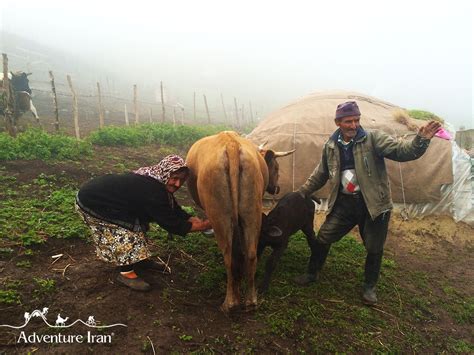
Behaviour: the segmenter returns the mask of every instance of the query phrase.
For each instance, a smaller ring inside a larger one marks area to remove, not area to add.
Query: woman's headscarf
[[[187,168],[184,159],[177,155],[169,155],[164,158],[156,165],[151,166],[147,167],[141,167],[133,173],[140,175],[148,176],[153,178],[164,184],[166,184],[170,178],[171,174],[183,168]]]

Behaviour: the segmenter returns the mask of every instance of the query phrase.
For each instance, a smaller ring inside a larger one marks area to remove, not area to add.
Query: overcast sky
[[[288,102],[315,91],[338,89],[356,91],[377,97],[403,107],[428,110],[441,116],[456,127],[474,128],[473,91],[473,7],[470,1],[398,1],[390,3],[379,1],[229,1],[97,1],[21,1],[1,0],[0,29],[75,53],[115,73],[124,72],[145,82],[168,82],[177,91],[201,90],[211,93],[224,93],[226,97],[237,96],[243,101],[250,100],[268,110],[276,109]]]

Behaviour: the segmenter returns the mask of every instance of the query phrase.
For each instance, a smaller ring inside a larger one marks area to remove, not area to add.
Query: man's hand
[[[430,121],[425,125],[419,128],[418,133],[418,134],[421,138],[428,139],[432,139],[435,134],[441,127],[441,123],[437,121]]]

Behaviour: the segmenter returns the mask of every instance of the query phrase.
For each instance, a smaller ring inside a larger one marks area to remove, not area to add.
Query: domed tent
[[[355,92],[335,91],[331,92],[317,92],[295,101],[271,113],[249,134],[248,138],[257,143],[268,141],[267,146],[279,150],[297,149],[292,156],[280,159],[280,177],[281,195],[299,188],[306,180],[320,161],[323,145],[336,128],[334,121],[335,110],[338,104],[350,100],[356,101],[361,111],[361,125],[366,129],[379,129],[395,137],[404,137],[411,139],[417,133],[413,129],[427,122],[411,119],[401,122],[395,118],[402,108],[385,101]],[[426,153],[418,160],[400,163],[386,159],[393,199],[397,203],[403,203],[404,208],[411,216],[432,213],[447,213],[453,215],[457,221],[462,219],[472,211],[471,188],[469,181],[470,164],[467,155],[463,153],[454,142],[434,137]],[[314,195],[326,200],[330,186],[326,186]]]

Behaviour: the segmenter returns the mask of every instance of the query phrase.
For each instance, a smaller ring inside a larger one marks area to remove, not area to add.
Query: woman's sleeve
[[[146,211],[150,218],[152,220],[169,232],[178,235],[185,236],[190,230],[192,226],[191,222],[187,222],[190,216],[180,207],[176,203],[174,208],[171,207],[166,196],[165,200],[161,199],[155,199],[146,207]]]
[[[184,210],[177,202],[174,198],[174,204],[176,213],[180,216],[179,217],[184,219],[187,220],[191,217],[193,216],[191,215]]]

